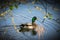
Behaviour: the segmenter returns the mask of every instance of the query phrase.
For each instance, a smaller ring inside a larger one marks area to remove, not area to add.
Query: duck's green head
[[[34,21],[38,19],[37,18],[35,15],[32,19],[32,23],[36,22]]]

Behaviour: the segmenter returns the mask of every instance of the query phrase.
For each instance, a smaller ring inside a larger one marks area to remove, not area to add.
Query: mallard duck
[[[29,32],[29,31],[33,34],[31,35],[36,35],[38,33],[40,36],[40,33],[43,33],[44,29],[43,27],[38,27],[38,26],[35,22],[37,18],[34,16],[32,19],[32,23],[21,24],[20,27],[19,33],[20,32]]]

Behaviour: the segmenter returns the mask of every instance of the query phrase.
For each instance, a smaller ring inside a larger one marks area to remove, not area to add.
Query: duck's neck
[[[36,20],[34,20],[33,22],[32,20],[32,26],[34,24]]]

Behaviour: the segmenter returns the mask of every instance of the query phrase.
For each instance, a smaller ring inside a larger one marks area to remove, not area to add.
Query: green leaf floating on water
[[[49,16],[49,19],[53,19],[53,17],[51,16]]]
[[[47,13],[48,19],[53,19],[53,18],[52,14],[48,13],[48,15]]]
[[[13,10],[14,8],[14,6],[10,6],[10,10]]]

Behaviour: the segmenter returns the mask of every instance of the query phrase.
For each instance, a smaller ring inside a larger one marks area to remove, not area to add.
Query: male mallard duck
[[[32,23],[22,24],[20,26],[21,29],[18,31],[23,32],[27,32],[31,31],[32,35],[36,35],[38,32],[39,37],[41,33],[42,34],[44,32],[44,28],[42,26],[38,27],[38,26],[35,22],[37,18],[37,17],[34,16],[32,19]]]

